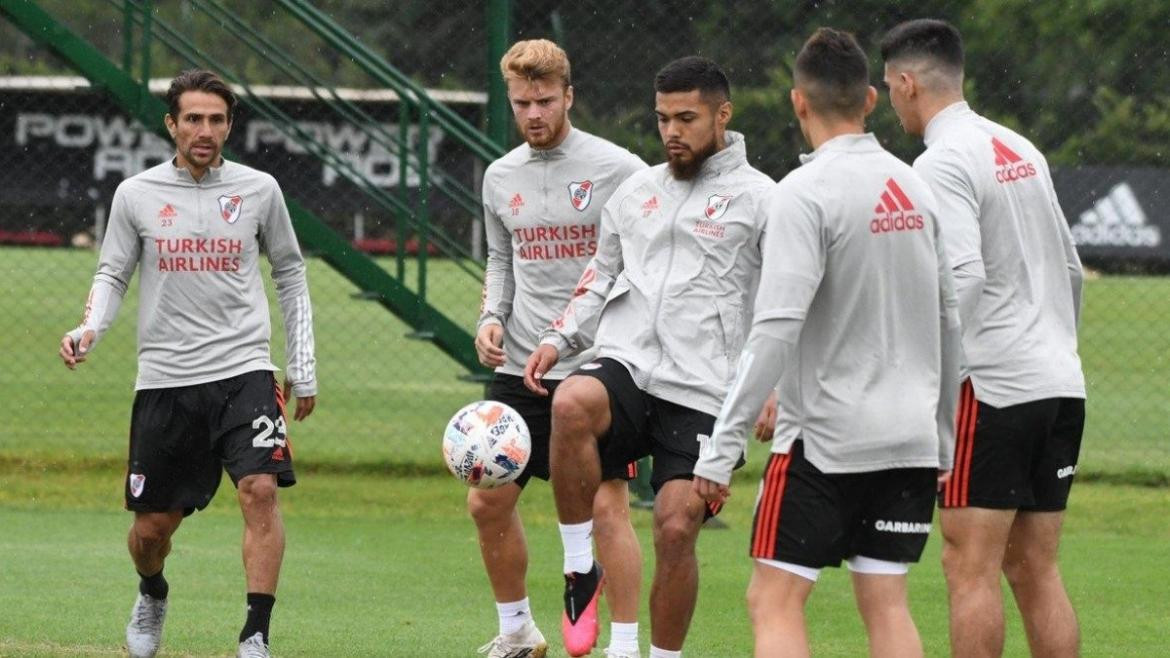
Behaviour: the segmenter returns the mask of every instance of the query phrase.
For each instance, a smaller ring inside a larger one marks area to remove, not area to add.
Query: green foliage
[[[777,178],[796,165],[796,155],[805,149],[787,103],[792,61],[803,42],[818,26],[828,25],[853,31],[872,58],[875,82],[882,71],[876,47],[885,31],[904,19],[938,16],[960,27],[967,47],[967,93],[976,110],[1021,131],[1060,164],[1165,164],[1170,143],[1170,69],[1164,36],[1170,27],[1170,3],[1120,0],[1072,0],[1065,2],[930,0],[891,2],[884,0],[785,2],[754,0],[733,3],[683,2],[657,3],[605,0],[559,3],[546,0],[514,0],[514,31],[516,38],[552,37],[567,49],[572,60],[577,99],[576,118],[581,126],[631,148],[651,162],[662,160],[652,113],[652,76],[666,61],[689,53],[710,56],[721,63],[731,76],[738,114],[732,126],[748,135],[749,153],[764,171]],[[320,7],[402,70],[431,87],[485,89],[488,74],[498,63],[487,61],[484,2],[389,3],[322,0]],[[284,83],[288,78],[247,48],[238,36],[243,29],[263,33],[302,66],[332,84],[363,87],[374,84],[354,64],[327,47],[295,19],[270,3],[230,3],[235,21],[215,20],[200,10],[208,0],[154,3],[157,18],[193,37],[217,61],[254,83]],[[123,43],[120,1],[79,3],[68,0],[41,0],[42,5],[119,62]],[[67,72],[8,24],[0,23],[0,72],[10,74]],[[884,98],[870,120],[870,127],[898,155],[913,159],[922,146],[903,135]],[[165,77],[188,64],[157,39],[150,52],[156,77]]]

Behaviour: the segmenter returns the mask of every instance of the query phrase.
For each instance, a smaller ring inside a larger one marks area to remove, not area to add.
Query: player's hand
[[[696,475],[692,481],[692,487],[695,492],[706,501],[710,503],[724,503],[730,496],[729,486],[718,483]]]
[[[486,324],[479,330],[474,340],[475,347],[480,364],[492,368],[503,366],[505,362],[505,353],[501,346],[503,341],[503,326],[496,324]]]
[[[770,441],[773,437],[775,429],[777,413],[777,406],[778,398],[777,393],[774,389],[769,396],[760,412],[754,427],[755,436],[758,441],[763,442]]]
[[[542,396],[547,396],[548,392],[542,385],[541,380],[544,375],[555,366],[559,358],[557,351],[552,345],[542,344],[529,356],[524,373],[524,383],[529,390]]]
[[[62,338],[59,351],[59,355],[62,359],[66,367],[72,370],[79,364],[86,360],[89,349],[93,342],[95,335],[94,330],[86,330],[82,335],[78,345],[75,346],[73,340],[69,334],[65,334]]]
[[[941,491],[950,479],[953,472],[950,468],[945,470],[939,470],[937,477],[937,490]]]
[[[296,405],[294,413],[294,420],[300,421],[308,417],[313,411],[315,407],[315,396],[297,397]],[[291,399],[292,389],[291,383],[286,380],[283,389],[283,394],[286,401]]]

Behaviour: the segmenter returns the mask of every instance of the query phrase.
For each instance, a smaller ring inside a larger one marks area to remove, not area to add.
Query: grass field
[[[77,373],[65,370],[55,355],[60,335],[77,322],[97,258],[91,251],[0,248],[0,398],[3,402],[3,423],[0,427],[0,459],[55,463],[80,460],[116,464],[123,458],[135,369],[136,284],[123,306],[118,321],[90,360]],[[320,390],[318,410],[310,421],[292,429],[301,462],[348,471],[411,473],[439,471],[437,440],[443,423],[461,405],[482,396],[481,386],[458,379],[464,371],[430,344],[405,338],[408,328],[375,303],[354,298],[355,288],[318,260],[309,261],[318,350]],[[1087,427],[1080,471],[1084,477],[1170,486],[1170,414],[1166,413],[1166,384],[1170,376],[1170,277],[1106,277],[1087,282],[1081,334],[1081,351],[1089,389]],[[470,329],[479,306],[479,289],[471,278],[440,260],[430,263],[429,300]],[[277,319],[274,338],[277,365],[281,365],[283,336]]]
[[[273,625],[273,648],[278,656],[469,656],[495,633],[495,614],[471,526],[463,509],[464,489],[450,478],[307,474],[298,486],[282,493],[289,541]],[[34,472],[0,469],[0,656],[117,655],[136,582],[122,542],[130,515],[119,511],[121,472],[99,469]],[[1164,594],[1164,561],[1170,528],[1164,521],[1170,490],[1094,484],[1075,487],[1063,548],[1064,574],[1081,621],[1086,656],[1150,656],[1162,653],[1170,610]],[[243,580],[239,557],[240,521],[228,488],[210,508],[185,522],[166,570],[173,594],[162,656],[228,656],[243,618]],[[750,570],[746,550],[754,483],[740,479],[724,515],[731,529],[703,531],[700,541],[701,593],[686,656],[720,658],[751,655],[750,630],[742,597]],[[537,620],[551,637],[558,635],[560,550],[548,486],[532,486],[521,504],[531,544],[530,592]],[[855,614],[846,571],[829,571],[818,584],[810,605],[809,622],[815,656],[857,656],[865,653],[863,630]],[[945,590],[938,561],[939,538],[932,537],[922,564],[911,572],[912,606],[929,656],[947,654]],[[1025,655],[1027,646],[1011,605],[1006,656]],[[636,511],[635,522],[644,547],[649,547],[649,513]],[[552,656],[564,656],[555,640]],[[642,647],[648,642],[644,615]]]
[[[282,495],[290,541],[273,628],[274,648],[279,656],[464,656],[494,635],[495,618],[472,527],[463,508],[464,489],[442,473],[438,445],[439,430],[452,411],[481,394],[479,385],[459,380],[461,369],[428,344],[404,338],[408,329],[377,305],[353,298],[354,288],[318,261],[310,261],[321,387],[318,410],[308,422],[292,427],[302,483]],[[77,322],[96,259],[91,251],[0,248],[0,538],[0,656],[118,655],[135,582],[122,540],[130,517],[120,510],[125,443],[133,384],[136,294],[129,295],[114,328],[83,369],[69,373],[54,356],[59,335]],[[1088,424],[1079,479],[1069,513],[1063,555],[1067,584],[1080,613],[1086,655],[1156,655],[1163,651],[1170,613],[1161,581],[1170,526],[1164,520],[1170,497],[1170,423],[1165,412],[1165,383],[1169,377],[1170,279],[1110,277],[1088,282],[1081,343],[1089,390]],[[210,507],[183,526],[167,571],[173,594],[164,656],[230,654],[243,612],[240,523],[229,488]],[[763,461],[757,447],[723,516],[731,529],[704,531],[699,547],[703,571],[701,597],[686,655],[720,657],[750,655],[750,632],[743,600],[750,564],[745,554],[754,486]],[[521,503],[532,549],[530,590],[538,620],[551,637],[557,636],[560,552],[548,486],[536,485]],[[832,656],[862,655],[866,649],[844,573],[830,572],[818,584],[809,613],[815,654]],[[912,577],[913,606],[929,655],[946,654],[946,605],[935,537]],[[431,264],[430,300],[469,327],[478,308],[479,290],[466,276],[439,262]],[[1026,654],[1021,628],[1013,612],[1006,655]],[[635,522],[645,548],[649,546],[649,514],[636,512]],[[282,339],[278,324],[274,340],[279,365]]]

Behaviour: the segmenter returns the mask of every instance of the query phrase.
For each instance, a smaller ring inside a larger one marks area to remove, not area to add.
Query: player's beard
[[[697,149],[692,149],[686,145],[690,158],[685,158],[680,155],[672,154],[668,149],[666,153],[668,165],[672,175],[676,180],[687,181],[694,179],[698,174],[706,160],[717,152],[716,136],[712,134],[710,141]]]
[[[535,149],[546,149],[551,147],[563,129],[565,121],[567,120],[565,115],[561,115],[559,118],[543,123],[543,129],[538,137],[531,136],[526,128],[518,126],[521,135],[528,145]]]

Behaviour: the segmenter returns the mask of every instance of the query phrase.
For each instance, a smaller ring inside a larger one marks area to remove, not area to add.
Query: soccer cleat
[[[604,655],[608,658],[641,658],[640,651],[634,650],[623,650],[610,647],[604,650]]]
[[[156,599],[148,595],[140,593],[132,610],[131,618],[126,629],[126,641],[128,653],[131,658],[153,658],[156,654],[161,643],[161,638],[167,607],[167,599]]]
[[[487,654],[488,658],[543,658],[546,654],[548,646],[546,640],[533,621],[529,619],[519,631],[505,635],[499,635],[490,642],[477,650],[479,654]]]
[[[603,582],[603,574],[601,566],[595,561],[591,570],[587,573],[573,572],[565,575],[564,612],[562,619],[562,631],[565,647],[570,656],[578,657],[589,654],[595,645],[599,634],[598,608]]]
[[[257,632],[240,643],[236,654],[237,658],[270,658],[269,647],[265,644],[262,632]]]

